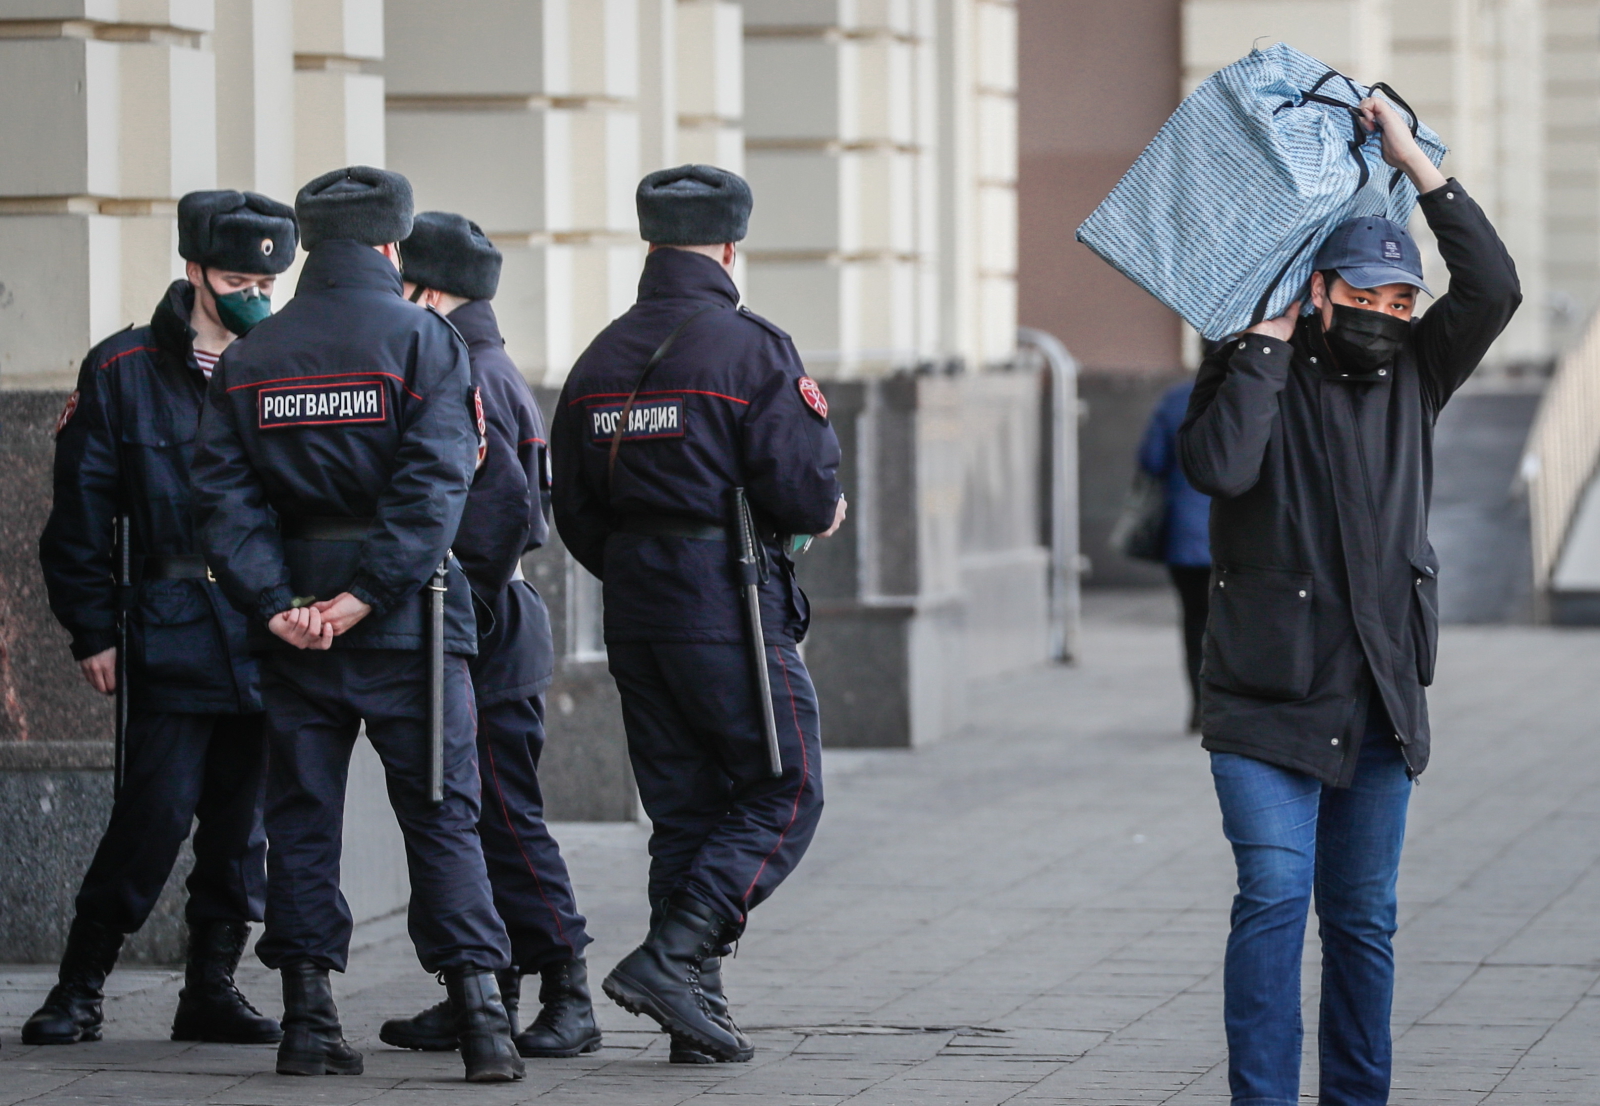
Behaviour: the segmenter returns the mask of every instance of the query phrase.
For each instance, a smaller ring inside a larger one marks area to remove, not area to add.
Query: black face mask
[[[1323,336],[1338,365],[1338,372],[1352,376],[1367,376],[1389,368],[1399,356],[1410,334],[1410,323],[1383,312],[1336,304],[1333,308],[1333,324],[1324,329]]]

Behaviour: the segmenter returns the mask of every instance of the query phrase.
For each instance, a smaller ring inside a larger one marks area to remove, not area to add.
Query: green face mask
[[[234,334],[242,336],[271,314],[270,296],[262,295],[258,287],[252,286],[237,292],[222,294],[211,288],[207,277],[207,282],[216,305],[219,320]]]

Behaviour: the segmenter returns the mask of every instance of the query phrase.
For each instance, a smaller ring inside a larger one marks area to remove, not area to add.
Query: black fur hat
[[[209,268],[249,274],[277,275],[287,269],[294,260],[298,235],[295,214],[288,206],[256,193],[225,190],[189,192],[178,203],[179,254],[185,259]]]
[[[476,224],[457,214],[442,212],[423,212],[415,217],[410,236],[400,243],[402,274],[406,281],[439,291],[473,300],[492,300],[496,292],[502,264],[502,256]]]
[[[636,196],[641,236],[649,243],[663,245],[709,245],[740,241],[746,236],[753,200],[748,183],[736,174],[709,165],[685,165],[651,173],[641,181]]]
[[[413,218],[413,198],[410,182],[401,174],[365,166],[351,166],[324,174],[305,185],[297,196],[295,206],[305,247],[310,250],[327,240],[349,239],[372,246],[401,241],[410,234]]]

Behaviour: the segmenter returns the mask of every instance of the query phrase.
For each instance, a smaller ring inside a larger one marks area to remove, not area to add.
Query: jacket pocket
[[[212,608],[199,582],[186,580],[154,580],[140,584],[136,625],[132,627],[131,660],[145,681],[171,688],[193,689],[232,684],[228,656],[222,650],[212,615]]]
[[[1411,626],[1418,680],[1422,687],[1430,686],[1433,681],[1437,654],[1439,618],[1438,613],[1438,560],[1430,543],[1411,560],[1413,601]]]
[[[1312,573],[1243,565],[1217,566],[1213,571],[1208,625],[1204,645],[1202,678],[1226,690],[1257,697],[1284,700],[1302,699],[1309,693],[1313,672]]]

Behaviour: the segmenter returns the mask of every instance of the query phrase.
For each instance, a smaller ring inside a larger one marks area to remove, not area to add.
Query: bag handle
[[[679,323],[658,346],[644,366],[619,415],[617,425],[613,433],[609,449],[607,468],[607,487],[608,497],[613,482],[616,463],[628,419],[637,397],[650,375],[688,325],[703,314],[716,308],[715,303],[701,308]]]

